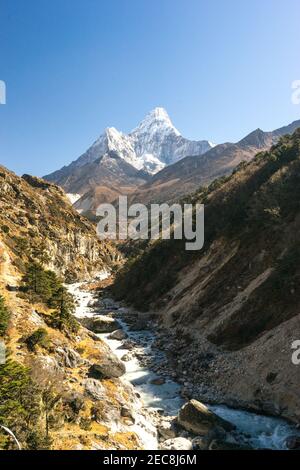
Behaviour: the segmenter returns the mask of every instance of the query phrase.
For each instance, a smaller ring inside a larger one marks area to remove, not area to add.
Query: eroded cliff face
[[[64,276],[67,280],[76,279],[85,279],[103,269],[108,269],[121,260],[118,252],[110,243],[102,242],[98,239],[93,225],[75,211],[67,199],[62,189],[52,184],[26,174],[21,178],[1,166],[0,171],[0,228],[3,241],[10,249],[13,255],[13,262],[21,269],[31,256],[41,260],[45,266]]]
[[[209,189],[203,188],[191,199],[205,204],[205,247],[200,253],[186,253],[182,241],[168,241],[155,243],[118,275],[114,291],[117,296],[135,304],[139,308],[158,311],[161,337],[160,343],[169,350],[170,360],[178,374],[186,378],[186,393],[203,401],[222,401],[235,406],[243,406],[273,414],[278,414],[299,422],[300,399],[299,392],[300,384],[299,367],[292,362],[292,343],[300,339],[299,312],[300,302],[299,279],[300,253],[299,249],[300,213],[300,155],[299,151],[300,135],[299,129],[292,137],[285,137],[268,152],[261,153],[248,165],[242,165],[231,177],[216,181]],[[131,294],[134,282],[136,294]]]

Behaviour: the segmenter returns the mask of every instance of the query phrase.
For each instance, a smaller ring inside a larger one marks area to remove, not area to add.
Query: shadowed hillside
[[[185,251],[183,241],[161,241],[149,246],[145,253],[134,260],[118,274],[115,285],[115,295],[130,302],[140,309],[155,309],[159,311],[162,324],[173,330],[177,339],[187,334],[191,339],[182,349],[196,358],[194,364],[196,376],[201,370],[201,360],[196,356],[203,344],[204,350],[233,351],[229,356],[242,361],[237,365],[241,372],[246,368],[243,386],[240,381],[231,383],[230,393],[244,387],[243,396],[251,394],[253,400],[254,388],[262,379],[261,374],[267,374],[275,360],[278,378],[280,366],[283,371],[278,379],[278,387],[285,387],[290,380],[291,391],[298,386],[294,367],[291,362],[290,344],[299,336],[300,278],[300,256],[299,241],[300,219],[300,129],[291,136],[284,136],[270,151],[258,154],[251,163],[241,165],[232,176],[215,181],[208,189],[199,190],[191,199],[205,204],[205,246],[201,252],[191,253]],[[294,414],[295,399],[285,392],[279,392],[276,385],[276,400],[282,400],[288,408],[291,401]],[[224,389],[226,374],[216,375],[206,372],[198,378],[203,381],[206,374]],[[227,381],[237,380],[235,373],[231,370]],[[261,352],[261,362],[256,356]],[[250,374],[249,382],[246,374]]]

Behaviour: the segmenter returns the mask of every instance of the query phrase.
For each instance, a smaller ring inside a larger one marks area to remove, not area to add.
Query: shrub
[[[3,225],[1,228],[2,232],[6,234],[8,234],[10,230],[8,226],[7,225]]]
[[[7,307],[6,308],[5,302],[2,296],[0,296],[0,336],[3,336],[6,332],[9,322],[11,314]]]
[[[38,262],[32,262],[27,265],[25,275],[23,279],[25,292],[30,296],[31,301],[39,301],[45,304],[49,307],[55,309],[55,311],[49,324],[53,327],[66,330],[73,333],[78,332],[78,324],[73,315],[75,307],[73,296],[69,293],[59,277],[53,272],[49,270],[45,270]]]
[[[43,347],[47,347],[48,343],[48,335],[47,331],[43,328],[39,328],[31,335],[26,339],[26,343],[29,350],[33,351],[37,345]]]

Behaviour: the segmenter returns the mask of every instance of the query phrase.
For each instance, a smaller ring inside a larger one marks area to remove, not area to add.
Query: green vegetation
[[[2,296],[0,296],[0,337],[3,336],[6,332],[9,322],[11,314],[7,307],[6,308],[5,302]]]
[[[49,304],[51,307],[56,309],[53,318],[53,326],[54,326],[60,329],[65,329],[73,333],[77,332],[79,326],[73,315],[75,307],[73,296],[70,294],[68,292],[64,286],[60,286],[53,294],[49,301]]]
[[[50,325],[57,328],[71,332],[76,332],[78,328],[77,322],[73,316],[74,309],[75,307],[73,298],[71,294],[69,294],[61,279],[53,272],[49,270],[45,270],[42,265],[36,262],[32,262],[27,265],[25,274],[23,280],[25,293],[29,296],[31,302],[42,302],[50,308],[56,309],[53,314]]]
[[[43,347],[47,347],[48,343],[48,335],[47,331],[43,328],[39,328],[25,340],[28,348],[30,351],[34,351],[37,345],[38,346]]]
[[[12,430],[18,439],[24,449],[48,449],[51,445],[51,439],[50,432],[51,420],[57,419],[62,411],[58,407],[61,397],[61,377],[56,373],[45,370],[37,363],[32,365],[30,369],[10,359],[4,365],[0,365],[0,424],[5,426]],[[7,434],[0,430],[0,449],[15,448],[15,445]]]
[[[1,228],[2,232],[6,234],[8,234],[10,230],[8,226],[6,225],[2,225]]]
[[[21,441],[25,441],[28,430],[33,427],[39,414],[39,406],[38,402],[39,396],[36,392],[34,385],[31,380],[29,370],[16,362],[9,359],[6,363],[0,366],[0,424],[4,425],[13,430]],[[0,448],[6,448],[9,444],[10,440],[6,434],[0,434]]]

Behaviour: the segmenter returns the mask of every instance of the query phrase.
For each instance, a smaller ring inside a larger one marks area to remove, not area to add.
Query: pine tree
[[[57,326],[61,329],[65,329],[72,332],[76,332],[78,329],[78,324],[73,315],[75,308],[74,300],[73,297],[67,290],[64,286],[61,286],[53,295],[50,302],[51,306],[56,309],[54,316]]]

